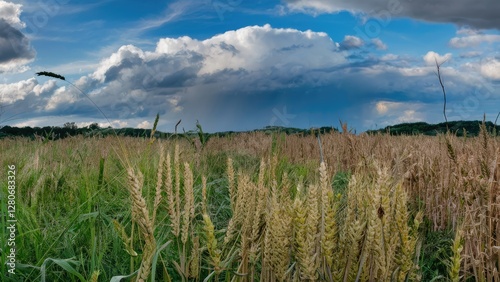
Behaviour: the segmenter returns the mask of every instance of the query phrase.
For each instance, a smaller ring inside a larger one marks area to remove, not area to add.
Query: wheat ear
[[[151,271],[152,261],[156,248],[156,243],[153,232],[153,226],[146,206],[146,202],[142,194],[142,175],[139,171],[137,175],[132,168],[128,168],[128,176],[129,182],[128,189],[132,199],[132,213],[134,221],[138,224],[140,230],[144,238],[145,242],[143,250],[143,255],[141,264],[136,281],[146,281]]]
[[[154,227],[154,225],[156,221],[156,218],[157,210],[160,204],[162,198],[161,193],[162,188],[163,184],[163,171],[165,159],[164,156],[164,151],[163,146],[160,146],[160,155],[157,173],[157,182],[155,192],[154,204],[153,208],[152,223]]]

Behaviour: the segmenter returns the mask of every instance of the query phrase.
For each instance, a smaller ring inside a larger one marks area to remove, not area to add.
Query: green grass
[[[24,139],[0,140],[0,149],[2,153],[0,179],[5,179],[5,167],[9,164],[16,164],[18,173],[17,184],[17,262],[15,278],[5,276],[6,268],[3,260],[8,250],[3,243],[0,281],[87,281],[95,271],[99,271],[99,281],[110,281],[113,277],[132,273],[138,269],[141,261],[140,256],[133,256],[124,248],[123,241],[113,223],[114,219],[122,224],[127,234],[133,238],[132,249],[140,254],[141,239],[137,227],[131,224],[130,197],[126,189],[127,182],[123,164],[114,153],[109,153],[109,140],[75,138],[44,143],[30,142]],[[194,170],[195,203],[201,202],[201,175],[207,176],[207,194],[208,210],[214,225],[219,242],[223,240],[224,231],[232,215],[228,193],[228,185],[226,177],[226,163],[228,156],[233,159],[235,170],[250,174],[256,181],[260,163],[260,157],[234,152],[201,152],[199,164],[195,165],[194,153],[189,144],[185,143],[182,158],[190,162]],[[452,256],[450,246],[454,235],[451,231],[431,232],[428,225],[424,234],[419,264],[423,280],[445,281],[447,260]],[[155,267],[156,275],[155,279],[159,281],[177,281],[181,278],[172,262],[181,260],[179,240],[173,240],[165,201],[158,211],[155,237],[159,246],[165,246],[157,255]],[[144,174],[144,193],[150,211],[154,197],[159,154],[156,145],[147,146],[148,140],[134,144],[128,144],[131,163]],[[282,175],[286,173],[291,183],[312,183],[317,180],[318,162],[293,163],[280,153],[276,144],[281,141],[279,137],[274,139],[273,151],[278,157],[276,172],[278,185],[282,184]],[[332,180],[333,191],[345,202],[351,172],[336,172]],[[7,190],[4,180],[1,184],[2,202],[2,225],[5,225],[5,194]],[[209,276],[210,269],[201,269],[201,275]],[[221,281],[232,272],[228,271],[219,276]],[[224,249],[225,254],[231,253],[231,249]],[[2,227],[2,239],[6,235]],[[198,214],[202,207],[196,206]],[[196,219],[202,221],[199,213]]]

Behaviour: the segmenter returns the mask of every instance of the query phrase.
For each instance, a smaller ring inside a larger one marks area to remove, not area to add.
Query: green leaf
[[[125,278],[129,278],[132,277],[137,274],[138,270],[136,270],[136,271],[128,275],[114,276],[110,279],[110,282],[118,282]]]
[[[69,273],[77,277],[80,281],[85,282],[86,280],[83,276],[74,269],[71,265],[72,264],[78,265],[80,263],[79,262],[72,259],[58,259],[48,258],[46,259],[45,259],[41,267],[41,282],[45,282],[46,278],[46,270],[49,266],[49,262],[52,262],[58,265]]]

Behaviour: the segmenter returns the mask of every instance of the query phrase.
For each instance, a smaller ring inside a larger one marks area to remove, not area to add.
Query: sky
[[[351,0],[308,0],[254,1],[232,0],[133,1],[127,0],[30,0],[0,1],[0,126],[62,126],[67,122],[74,122],[81,128],[97,121],[101,126],[151,128],[156,114],[160,114],[159,131],[172,132],[177,121],[182,120],[181,127],[191,131],[199,120],[205,132],[253,130],[271,125],[304,128],[327,126],[340,127],[340,121],[347,123],[350,129],[360,132],[405,122],[444,122],[443,107],[444,97],[437,74],[436,61],[446,90],[446,116],[448,120],[481,120],[486,114],[486,120],[495,121],[500,108],[500,0]],[[35,75],[42,70],[64,75],[66,81]]]

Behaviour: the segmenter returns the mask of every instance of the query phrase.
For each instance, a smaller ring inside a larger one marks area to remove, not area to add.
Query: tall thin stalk
[[[446,103],[447,105],[446,93],[445,89],[440,73],[440,67],[443,63],[447,62],[445,61],[439,64],[437,61],[436,57],[435,60],[435,61],[437,69],[437,74],[442,90],[444,98],[443,113],[445,119],[447,130],[447,131],[449,130],[448,126],[448,122],[446,114]]]

